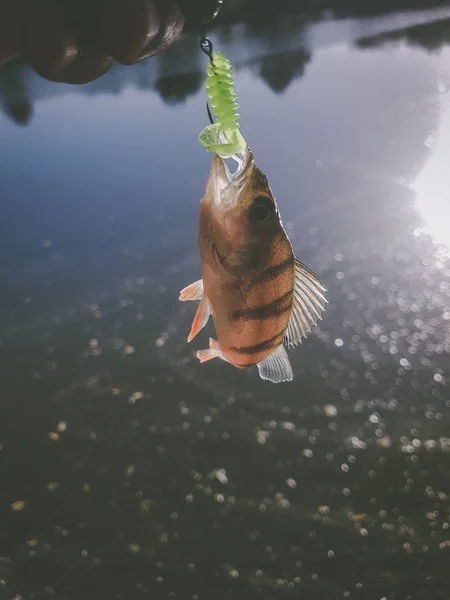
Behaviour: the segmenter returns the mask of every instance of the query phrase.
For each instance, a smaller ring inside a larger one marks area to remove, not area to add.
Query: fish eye
[[[271,215],[273,214],[275,209],[273,201],[267,197],[260,196],[255,199],[251,208],[251,218],[253,221],[260,222],[268,220]]]

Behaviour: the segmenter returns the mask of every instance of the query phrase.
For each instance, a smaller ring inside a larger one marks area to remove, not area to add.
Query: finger
[[[113,59],[103,52],[91,47],[81,47],[80,43],[69,32],[59,31],[48,31],[44,42],[40,40],[33,43],[28,43],[25,55],[31,67],[41,76],[51,81],[78,84],[87,83],[97,78],[109,70],[113,63]]]
[[[43,0],[39,3],[31,2],[24,24],[24,54],[31,67],[41,76],[52,81],[81,84],[91,81],[106,72],[112,65],[112,58],[105,53],[94,48],[89,44],[75,38],[71,31],[73,24],[73,14],[64,11],[64,5],[57,0]]]
[[[158,34],[155,39],[148,44],[141,53],[139,59],[141,60],[149,58],[166,50],[175,43],[180,36],[182,32],[185,20],[183,15],[180,10],[179,5],[171,0],[154,0],[160,17],[160,29]]]
[[[178,0],[180,8],[186,20],[190,25],[197,26],[209,23],[217,16],[223,4],[223,0]]]
[[[11,6],[7,6],[6,3],[0,3],[0,66],[1,66],[21,55],[20,44],[20,38],[19,19],[15,3]]]
[[[97,0],[97,9],[98,37],[101,45],[114,59],[123,64],[133,64],[137,62],[142,51],[155,40],[160,30],[160,19],[158,11],[153,0]]]
[[[7,40],[3,37],[0,37],[0,67],[13,60],[21,55],[21,53],[16,45],[14,44],[7,43]],[[1,31],[0,35],[1,36]]]
[[[55,81],[72,84],[83,84],[88,83],[98,78],[110,70],[113,65],[113,58],[95,48],[84,47],[75,60],[59,73],[58,77]]]

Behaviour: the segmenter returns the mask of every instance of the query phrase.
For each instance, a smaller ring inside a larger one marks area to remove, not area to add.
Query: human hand
[[[196,0],[180,2],[173,0],[0,0],[0,66],[21,55],[38,74],[49,80],[77,84],[87,83],[97,78],[110,69],[114,61],[124,64],[132,64],[151,57],[169,48],[181,35],[185,21],[185,14]],[[202,0],[201,4],[211,4],[211,0]],[[182,12],[180,3],[187,7]]]

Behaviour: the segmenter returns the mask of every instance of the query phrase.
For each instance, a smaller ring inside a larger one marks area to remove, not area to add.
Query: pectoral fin
[[[294,277],[294,293],[292,310],[285,337],[288,346],[294,346],[300,343],[302,337],[306,337],[311,330],[312,326],[315,325],[322,315],[328,302],[325,295],[327,291],[325,287],[318,277],[309,269],[295,258]]]
[[[190,342],[207,323],[208,320],[211,313],[208,301],[206,297],[203,297],[197,309],[187,341]]]
[[[188,301],[201,300],[203,296],[203,282],[201,278],[200,280],[196,281],[183,289],[180,293],[179,300],[184,301]]]
[[[220,358],[223,360],[227,360],[223,356],[222,352],[217,341],[212,338],[209,338],[209,349],[200,350],[195,354],[201,363],[211,360],[215,358]]]
[[[262,379],[270,381],[274,383],[289,381],[293,381],[293,372],[286,350],[282,343],[272,353],[263,360],[257,364],[260,376]]]

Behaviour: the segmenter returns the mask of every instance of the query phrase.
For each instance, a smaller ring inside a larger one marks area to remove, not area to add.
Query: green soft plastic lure
[[[244,151],[247,145],[245,140],[240,131],[240,127],[238,123],[239,115],[236,111],[238,107],[232,76],[232,68],[230,62],[223,53],[215,51],[212,56],[212,60],[208,68],[208,77],[206,81],[206,89],[212,111],[217,116],[214,123],[205,127],[199,135],[199,142],[207,151],[216,153],[223,158],[227,158]]]

